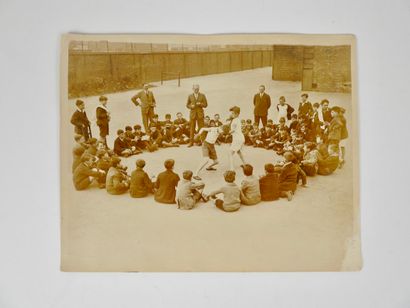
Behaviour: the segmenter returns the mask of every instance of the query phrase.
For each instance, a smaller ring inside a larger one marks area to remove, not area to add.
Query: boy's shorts
[[[217,159],[217,155],[216,151],[215,146],[214,144],[211,144],[205,141],[204,141],[202,145],[202,153],[204,157],[209,157],[210,159],[215,160]]]

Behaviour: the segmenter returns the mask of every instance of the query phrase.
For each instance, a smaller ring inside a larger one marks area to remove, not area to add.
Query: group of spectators
[[[171,114],[166,114],[162,120],[153,111],[155,100],[153,94],[146,87],[131,99],[138,107],[143,101],[148,102],[141,110],[143,117],[143,125],[127,126],[123,129],[119,129],[112,149],[108,146],[106,137],[109,133],[110,113],[107,108],[107,97],[100,96],[100,104],[96,109],[97,124],[100,131],[100,140],[92,137],[89,121],[85,112],[84,102],[78,99],[76,103],[77,109],[70,120],[75,128],[75,145],[73,149],[73,183],[77,190],[87,189],[95,180],[100,188],[105,188],[108,193],[117,195],[128,192],[132,198],[142,198],[152,194],[157,202],[169,204],[177,204],[179,209],[192,209],[200,201],[206,202],[214,198],[216,207],[227,212],[237,211],[241,205],[254,205],[262,201],[272,201],[282,197],[292,200],[299,182],[306,188],[308,176],[328,175],[344,165],[345,147],[344,143],[348,136],[344,109],[337,106],[330,108],[328,99],[313,104],[308,101],[308,94],[302,94],[300,103],[297,110],[287,103],[285,97],[281,96],[276,107],[278,115],[276,121],[268,119],[267,111],[271,106],[270,97],[264,91],[264,85],[254,97],[254,122],[250,119],[242,119],[240,123],[245,145],[274,151],[284,158],[279,162],[270,162],[265,165],[263,175],[259,177],[254,175],[252,164],[244,162],[241,166],[245,177],[240,186],[235,184],[236,173],[232,168],[224,173],[225,184],[217,190],[204,193],[205,184],[196,174],[189,170],[183,171],[182,178],[173,171],[175,163],[174,159],[167,159],[164,163],[165,171],[154,177],[147,174],[144,170],[146,162],[141,159],[136,159],[135,168],[129,176],[126,168],[121,163],[121,158],[139,154],[145,151],[152,152],[165,147],[177,147],[186,143],[188,147],[204,144],[207,134],[207,127],[220,127],[215,144],[232,143],[229,125],[229,121],[224,124],[217,113],[212,118],[202,113],[207,104],[205,95],[199,92],[199,86],[194,85],[194,92],[188,97],[187,108],[191,110],[189,120],[185,119],[180,111],[173,120]]]

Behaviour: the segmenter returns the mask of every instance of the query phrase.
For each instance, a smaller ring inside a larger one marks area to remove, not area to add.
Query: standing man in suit
[[[74,125],[75,133],[83,136],[85,141],[87,141],[91,136],[90,122],[85,111],[85,106],[84,101],[80,100],[77,100],[76,103],[77,110],[73,113],[70,123]]]
[[[195,129],[197,123],[199,131],[204,125],[204,112],[203,108],[206,108],[208,105],[207,100],[204,94],[199,92],[200,88],[198,84],[193,84],[193,93],[188,96],[186,107],[190,110],[190,141],[188,147],[192,147],[194,142]]]
[[[154,109],[156,106],[156,102],[152,91],[149,91],[149,87],[147,83],[143,85],[143,90],[138,93],[131,98],[132,102],[137,106],[141,106],[141,111],[143,124],[145,129],[145,132],[148,133],[149,131],[149,124],[151,123],[153,115],[155,114],[155,110]]]
[[[255,123],[259,126],[259,122],[261,121],[263,125],[263,127],[266,127],[267,123],[268,111],[271,106],[271,100],[270,96],[266,93],[265,92],[265,86],[260,84],[259,89],[259,93],[255,94],[254,97],[253,101],[254,107],[254,119]]]

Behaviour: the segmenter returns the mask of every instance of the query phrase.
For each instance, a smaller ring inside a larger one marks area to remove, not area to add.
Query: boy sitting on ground
[[[178,209],[186,210],[190,210],[194,208],[198,201],[202,200],[207,201],[202,194],[205,184],[201,182],[196,183],[192,182],[193,172],[188,170],[183,172],[183,180],[179,184],[177,188],[177,201]]]
[[[269,163],[265,165],[265,175],[261,177],[260,176],[259,182],[260,192],[262,201],[271,201],[276,200],[278,199],[280,194],[279,189],[279,177],[277,173],[275,173],[275,169],[274,165]]]
[[[126,172],[126,168],[120,165],[121,159],[118,157],[113,157],[111,160],[111,165],[106,176],[106,189],[109,194],[115,195],[119,195],[124,193],[128,190],[129,186],[129,178]]]
[[[160,203],[171,204],[175,204],[176,192],[176,188],[180,179],[180,178],[173,170],[175,163],[174,159],[169,159],[164,162],[164,165],[166,170],[158,175],[155,185],[156,190],[154,199]]]
[[[141,198],[145,197],[153,192],[153,183],[148,175],[143,169],[145,166],[145,161],[139,158],[136,162],[136,168],[131,174],[130,187],[129,191],[131,197],[136,198]]]
[[[287,201],[292,201],[293,195],[296,190],[297,185],[298,171],[296,166],[293,162],[296,157],[290,152],[284,152],[285,163],[281,170],[279,178],[279,186],[280,196],[289,200]]]
[[[120,128],[117,132],[117,137],[114,143],[114,153],[118,155],[118,156],[122,156],[127,157],[136,154],[141,152],[135,148],[137,147],[131,145],[127,141],[125,136],[125,132],[121,129]]]
[[[208,196],[215,199],[217,195],[222,194],[224,198],[220,199],[216,199],[215,202],[216,207],[221,210],[227,212],[234,212],[240,209],[241,203],[240,196],[241,192],[239,187],[234,183],[236,175],[235,171],[227,171],[224,173],[224,177],[226,184],[219,189],[211,192]]]
[[[259,181],[253,174],[253,168],[250,164],[246,164],[242,166],[245,177],[241,184],[241,194],[240,192],[241,203],[245,205],[254,205],[260,202],[261,200],[261,195],[260,190]]]
[[[95,168],[94,163],[95,157],[89,154],[84,153],[81,158],[81,162],[74,171],[73,176],[73,180],[74,186],[76,190],[84,190],[88,188],[94,179],[100,182],[101,177],[105,175],[104,171]]]

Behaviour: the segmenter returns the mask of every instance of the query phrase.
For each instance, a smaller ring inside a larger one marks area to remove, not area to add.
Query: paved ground
[[[260,271],[333,270],[348,269],[345,259],[355,259],[356,255],[345,248],[351,245],[353,225],[353,203],[352,158],[348,147],[345,169],[337,170],[332,176],[308,178],[308,188],[299,188],[292,202],[283,199],[278,201],[242,208],[236,213],[224,213],[216,209],[210,202],[192,211],[178,211],[175,206],[156,204],[152,198],[132,199],[128,195],[112,196],[97,188],[78,193],[72,187],[70,170],[71,156],[62,160],[62,195],[68,202],[63,204],[62,236],[63,240],[62,257],[65,270],[152,271],[194,270],[213,271]],[[199,83],[209,102],[208,114],[220,113],[223,118],[227,117],[229,106],[239,105],[245,118],[252,118],[252,98],[259,84],[264,84],[275,105],[280,95],[286,96],[288,102],[296,108],[300,95],[300,83],[272,81],[270,67],[255,70],[183,79],[181,87],[177,88],[175,80],[153,88],[160,115],[181,111],[188,115],[185,103],[193,83]],[[151,174],[161,172],[164,159],[173,157],[176,161],[176,170],[179,174],[186,169],[195,169],[201,156],[200,147],[189,148],[184,147],[164,149],[154,153],[146,153],[126,159],[124,163],[132,170],[137,158],[144,158],[147,162],[146,170]],[[111,133],[109,142],[113,142],[115,130],[141,122],[140,111],[129,100],[135,91],[109,94],[109,108],[112,114]],[[349,127],[351,123],[351,94],[311,92],[309,100],[313,103],[327,97],[331,104],[346,107]],[[280,159],[274,152],[261,149],[246,148],[245,155],[254,166],[256,174],[263,174],[263,164]],[[208,191],[223,184],[222,172],[229,165],[225,146],[220,145],[217,149],[221,162],[218,172],[202,175]],[[99,97],[85,97],[88,115],[91,120]],[[237,184],[242,180],[241,171],[238,166]],[[276,114],[273,107],[270,116],[276,120]],[[93,126],[93,131],[97,135],[98,129]],[[70,106],[70,114],[75,108]]]

